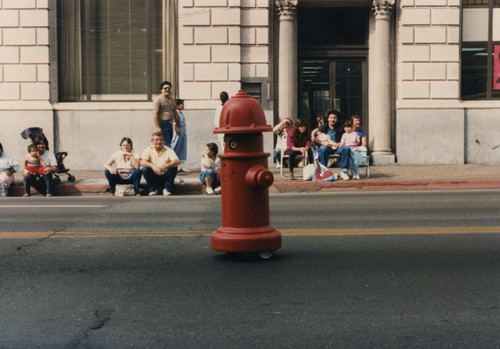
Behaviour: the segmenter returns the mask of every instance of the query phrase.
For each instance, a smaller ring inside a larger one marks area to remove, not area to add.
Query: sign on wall
[[[500,90],[500,45],[495,45],[494,48],[494,59],[493,66],[494,64],[493,75],[493,90]]]

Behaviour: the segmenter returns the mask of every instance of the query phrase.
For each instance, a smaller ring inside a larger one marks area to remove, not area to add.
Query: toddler
[[[360,142],[360,137],[357,132],[353,131],[352,123],[351,119],[344,122],[344,129],[345,133],[342,136],[340,144],[343,146],[345,145],[352,149],[357,147]],[[359,172],[359,164],[351,154],[350,164],[350,168],[354,179],[360,179]]]
[[[333,150],[337,149],[337,145],[327,134],[317,131],[315,135],[315,140],[318,144],[327,146],[333,149]]]
[[[43,175],[46,165],[45,163],[39,155],[38,151],[35,145],[28,145],[28,153],[24,162],[24,168],[23,173],[26,178],[32,175],[39,175],[39,176]]]

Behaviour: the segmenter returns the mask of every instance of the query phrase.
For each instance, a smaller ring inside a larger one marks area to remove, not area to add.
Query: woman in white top
[[[140,158],[137,154],[132,152],[133,148],[133,144],[131,139],[127,137],[123,137],[120,143],[121,150],[114,152],[104,165],[106,178],[108,181],[111,195],[114,196],[117,183],[118,184],[133,184],[136,196],[140,196],[140,181],[142,173],[140,169]]]
[[[293,123],[291,118],[285,118],[273,128],[273,133],[277,135],[277,139],[276,146],[274,150],[274,159],[276,163],[276,167],[279,168],[281,165],[281,152],[286,150],[287,146],[287,140],[286,142],[288,132],[292,129]]]
[[[0,196],[7,196],[8,189],[13,181],[13,174],[19,169],[19,164],[13,157],[8,154],[4,152],[2,144],[0,142]]]

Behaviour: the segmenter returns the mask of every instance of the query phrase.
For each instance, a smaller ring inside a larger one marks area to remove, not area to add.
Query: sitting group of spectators
[[[152,196],[161,193],[166,196],[171,195],[173,188],[175,178],[177,174],[180,161],[175,151],[164,144],[164,137],[162,132],[153,132],[151,140],[151,146],[144,149],[141,156],[133,151],[133,144],[131,139],[127,137],[122,138],[120,142],[120,150],[113,153],[104,165],[106,178],[109,184],[110,194],[114,197],[117,184],[126,184],[133,185],[135,195],[140,197],[140,186],[141,176],[144,176],[147,185],[148,195]],[[123,195],[121,191],[119,195]]]
[[[140,196],[140,186],[141,176],[145,178],[149,196],[157,195],[161,193],[165,196],[171,195],[174,185],[174,181],[177,174],[180,161],[174,150],[168,147],[164,143],[164,138],[161,132],[152,133],[151,144],[148,148],[144,149],[141,156],[133,152],[133,144],[131,139],[127,137],[123,138],[120,143],[120,150],[113,153],[104,165],[105,169],[105,175],[109,184],[110,193],[113,197],[116,192],[116,188],[117,184],[124,184],[133,185],[134,192],[136,196]],[[218,180],[217,175],[220,168],[220,161],[217,156],[218,152],[218,146],[214,143],[208,143],[201,155],[201,165],[200,182],[206,185],[206,193],[209,195],[221,193],[220,183]],[[121,191],[119,195],[123,195]]]
[[[173,149],[164,145],[164,138],[161,132],[154,132],[151,141],[152,145],[144,150],[140,156],[133,151],[133,141],[125,136],[120,142],[120,150],[113,153],[104,165],[105,169],[105,176],[109,184],[110,193],[114,196],[118,184],[127,184],[132,185],[136,195],[140,195],[140,180],[143,175],[147,184],[149,195],[156,195],[161,192],[165,195],[171,194],[180,161]],[[28,153],[23,164],[24,197],[31,197],[31,187],[33,187],[41,194],[48,197],[53,196],[53,174],[57,172],[57,161],[55,156],[48,148],[48,142],[45,136],[35,136],[32,144],[28,146]],[[13,181],[13,174],[19,170],[20,164],[10,155],[4,152],[0,142],[0,196],[6,196],[9,187]]]
[[[361,119],[358,115],[354,115],[348,120],[344,122],[343,126],[339,125],[339,111],[332,109],[327,112],[327,117],[326,124],[322,116],[317,118],[318,128],[309,133],[307,122],[302,120],[298,120],[293,128],[291,118],[286,118],[274,127],[273,131],[278,137],[277,143],[274,153],[274,158],[278,166],[281,166],[281,156],[282,150],[288,157],[289,179],[294,181],[294,168],[297,162],[296,159],[298,155],[308,159],[309,163],[313,163],[316,152],[318,161],[326,167],[330,159],[330,155],[340,155],[340,171],[339,176],[344,180],[350,179],[349,172],[351,169],[352,179],[360,179],[359,172],[359,165],[366,154],[367,150],[367,134],[361,127]]]
[[[48,197],[53,196],[53,174],[57,172],[57,161],[55,155],[49,149],[47,138],[41,135],[33,138],[33,143],[26,148],[28,152],[23,163],[23,170],[24,196],[27,197],[31,196],[31,187],[33,187],[41,194]],[[4,152],[2,144],[0,142],[0,196],[6,196],[9,188],[13,181],[13,174],[19,170],[20,164],[10,155]]]

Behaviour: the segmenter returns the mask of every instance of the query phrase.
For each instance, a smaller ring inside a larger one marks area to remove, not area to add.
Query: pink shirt
[[[353,131],[349,133],[347,133],[347,132],[342,135],[341,142],[341,146],[346,145],[351,148],[353,148],[357,147],[360,142],[360,138],[357,132]]]

